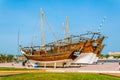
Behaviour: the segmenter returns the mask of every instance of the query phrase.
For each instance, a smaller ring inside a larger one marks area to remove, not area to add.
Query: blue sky
[[[3,53],[13,54],[17,54],[17,42],[18,30],[20,30],[20,44],[24,46],[30,46],[32,41],[36,45],[40,45],[41,41],[40,37],[40,8],[42,8],[47,18],[47,20],[51,26],[58,39],[62,38],[64,34],[62,28],[62,23],[65,22],[65,19],[67,15],[69,19],[69,25],[70,33],[73,34],[79,34],[84,33],[89,30],[96,31],[97,31],[102,20],[105,15],[107,17],[101,29],[102,34],[103,34],[109,37],[103,42],[106,44],[106,45],[102,53],[106,53],[105,54],[111,51],[111,52],[120,51],[120,37],[119,39],[120,29],[120,0],[0,0],[0,52]],[[45,27],[45,41],[46,43],[50,42],[54,40],[54,38],[50,32],[46,24]]]

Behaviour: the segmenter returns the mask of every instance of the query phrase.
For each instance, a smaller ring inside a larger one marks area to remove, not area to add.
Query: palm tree
[[[0,54],[0,62],[3,62],[1,63],[5,62],[9,62],[13,61],[14,56],[9,54],[8,55],[4,54]]]
[[[2,62],[1,53],[0,55],[0,64]]]
[[[7,58],[6,54],[0,54],[0,60],[1,62],[5,62]]]
[[[110,56],[107,54],[103,56],[107,57],[105,58],[108,58]]]
[[[10,54],[8,55],[7,56],[7,62],[12,62],[14,57],[14,56]]]
[[[99,58],[102,59],[104,58],[104,55],[102,54],[100,54]]]

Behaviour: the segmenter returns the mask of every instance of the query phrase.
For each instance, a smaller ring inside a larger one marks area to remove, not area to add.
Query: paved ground
[[[75,67],[75,65],[68,68],[56,68],[52,67],[54,68],[48,68],[40,67],[37,69],[41,69],[52,70],[50,69],[54,70],[52,69],[57,70],[64,70],[66,72],[71,72],[75,71],[73,72],[84,71],[119,71],[119,63],[117,62],[109,62],[107,63],[102,63],[104,64],[101,63],[89,65],[83,65],[79,66],[81,65],[76,65]],[[15,63],[17,64],[13,63],[15,64],[11,63],[0,63],[0,67],[9,67],[22,68],[32,68],[34,67],[29,67],[26,65],[27,66],[22,66],[22,63]]]
[[[119,71],[119,65],[116,61],[116,63],[108,63],[100,64],[102,63],[97,64],[87,65],[75,66],[68,68],[57,68],[53,70],[57,71],[55,70],[58,70],[62,72],[77,72],[86,71],[84,72],[91,71]],[[52,72],[53,69],[47,68],[46,70],[50,71],[51,70]]]
[[[89,65],[85,65],[77,66],[79,65],[75,66],[72,66],[68,68],[46,68],[40,67],[36,69],[43,69],[47,72],[78,72],[83,73],[81,72],[86,73],[99,73],[109,75],[115,76],[119,76],[120,77],[119,65],[118,62],[113,62],[115,63],[111,62],[107,62],[109,63],[102,63],[104,64],[101,63]],[[38,71],[34,70],[36,71],[0,71],[0,76],[5,76],[8,75],[6,76],[10,75],[21,74],[31,72],[40,72]],[[8,67],[23,68],[32,68],[34,67],[22,66],[22,63],[15,63],[17,64],[9,63],[0,63],[0,67]]]
[[[22,68],[27,68],[27,66],[22,66],[22,63],[20,62],[18,63],[0,63],[0,67],[9,67]]]

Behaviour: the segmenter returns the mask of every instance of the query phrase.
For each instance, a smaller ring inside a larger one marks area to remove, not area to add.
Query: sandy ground
[[[7,72],[0,72],[0,77],[5,76],[9,76],[11,75],[22,74],[26,72],[11,72],[5,71]]]

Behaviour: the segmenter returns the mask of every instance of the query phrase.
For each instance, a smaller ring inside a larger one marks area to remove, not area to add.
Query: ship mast
[[[69,37],[70,36],[69,32],[68,23],[68,16],[66,16],[66,34],[67,36],[65,37]]]
[[[67,42],[67,38],[71,37],[70,36],[68,25],[68,16],[66,16],[66,24],[65,26],[63,22],[62,27],[64,31],[65,35],[64,37],[66,43]],[[68,41],[69,43],[69,40]]]
[[[70,30],[69,31],[68,20],[68,16],[66,16],[66,32],[68,39],[68,43],[71,43]]]
[[[41,38],[42,48],[44,45],[44,31],[43,18],[43,12],[41,7],[40,12],[40,18],[41,30]]]

